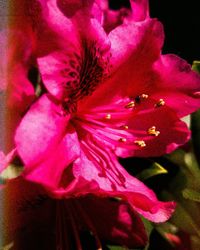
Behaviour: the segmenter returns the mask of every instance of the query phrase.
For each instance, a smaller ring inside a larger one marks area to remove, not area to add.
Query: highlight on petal
[[[61,113],[61,109],[50,99],[48,95],[43,95],[39,100],[35,102],[27,113],[22,120],[18,127],[16,132],[15,139],[17,150],[20,156],[26,165],[33,165],[43,160],[53,153],[56,147],[60,142],[63,138],[69,120],[69,116],[63,116]]]
[[[66,173],[70,172],[71,168],[71,164],[79,157],[80,153],[79,143],[77,137],[77,135],[72,126],[69,125],[66,130],[66,134],[61,141],[56,144],[52,152],[50,149],[45,159],[40,162],[36,163],[35,165],[31,164],[25,166],[25,169],[22,175],[26,180],[42,185],[51,195],[51,190],[56,190],[58,186],[62,184],[62,181],[66,186],[70,181],[70,174],[66,175]],[[63,176],[67,176],[67,179],[63,180]]]

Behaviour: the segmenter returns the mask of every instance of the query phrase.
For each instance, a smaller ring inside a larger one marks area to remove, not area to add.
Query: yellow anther
[[[134,101],[130,101],[126,106],[125,104],[125,108],[129,109],[134,107],[135,106],[135,102]]]
[[[142,94],[140,97],[143,99],[147,99],[148,97],[148,95],[146,94]]]
[[[139,146],[141,147],[145,147],[146,145],[146,143],[142,140],[135,140],[134,143]]]
[[[110,118],[111,120],[111,114],[106,114],[105,117],[105,119],[109,120]]]
[[[123,143],[127,141],[126,138],[119,138],[118,142],[119,140],[119,142],[123,142]]]
[[[147,132],[149,135],[158,136],[160,133],[160,131],[156,131],[156,128],[157,127],[153,126],[149,128]]]
[[[149,96],[146,94],[142,94],[135,97],[135,102],[138,104],[140,104],[141,101],[147,99]]]
[[[123,125],[119,127],[122,129],[128,130],[127,129],[129,128],[128,125]]]
[[[159,101],[153,106],[157,107],[155,108],[160,107],[165,105],[165,101],[163,99],[159,99]]]

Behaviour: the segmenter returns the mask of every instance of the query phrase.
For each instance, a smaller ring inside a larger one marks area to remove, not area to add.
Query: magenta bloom
[[[147,238],[143,224],[137,214],[132,210],[130,206],[123,201],[119,201],[106,198],[101,198],[89,195],[84,197],[61,200],[54,200],[47,196],[45,192],[41,187],[26,181],[19,177],[8,183],[4,191],[12,202],[8,202],[6,218],[3,222],[4,229],[7,229],[5,236],[9,242],[14,241],[15,249],[46,249],[50,250],[59,249],[81,249],[82,241],[83,236],[89,243],[93,236],[95,249],[101,249],[101,242],[125,246],[132,248],[145,246],[147,242]],[[88,240],[87,235],[90,236]],[[87,249],[92,249],[88,247]]]
[[[46,33],[50,30],[49,42],[43,52],[41,50],[37,60],[39,69],[46,91],[30,108],[22,120],[16,132],[15,141],[18,152],[25,165],[24,178],[42,185],[55,197],[67,197],[84,195],[88,193],[103,197],[108,196],[119,197],[129,202],[132,208],[150,220],[157,222],[162,222],[169,218],[174,209],[174,202],[159,202],[154,193],[138,180],[128,174],[118,162],[118,157],[124,157],[137,156],[141,157],[158,156],[170,152],[187,141],[190,133],[185,123],[179,118],[197,109],[200,105],[199,93],[200,89],[200,79],[198,75],[191,71],[190,66],[183,60],[173,55],[160,55],[164,37],[162,26],[156,19],[151,19],[148,15],[148,6],[146,1],[131,1],[133,8],[132,15],[124,19],[123,24],[118,26],[107,35],[100,24],[101,19],[94,1],[57,1],[49,0],[48,4],[42,3],[43,24],[47,28]],[[38,50],[41,45],[38,39]]]

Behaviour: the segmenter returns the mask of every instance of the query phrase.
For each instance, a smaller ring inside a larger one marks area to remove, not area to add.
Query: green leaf
[[[142,221],[145,227],[146,233],[147,231],[148,238],[150,238],[151,233],[154,228],[154,227],[153,223],[152,223],[143,217],[141,216]],[[144,250],[148,250],[149,246],[149,244],[147,244],[145,248],[144,249]]]
[[[153,162],[150,168],[144,170],[136,176],[139,178],[139,179],[143,181],[147,179],[160,174],[164,174],[168,173],[168,171],[158,163],[157,162]]]
[[[5,169],[4,169],[0,175],[0,182],[2,182],[8,179],[16,178],[17,177],[21,174],[23,170],[23,166],[17,166],[13,164],[11,164]]]
[[[192,189],[186,188],[182,191],[182,193],[184,198],[187,199],[198,202],[200,202],[200,192],[198,192]]]
[[[198,111],[192,114],[191,117],[191,125],[192,135],[192,139],[194,150],[195,155],[200,166],[200,110],[198,110]],[[194,61],[192,67],[193,70],[199,73],[200,73],[200,61]]]
[[[141,216],[142,221],[145,227],[148,237],[150,237],[150,235],[152,231],[154,228],[154,227],[153,223],[152,223],[143,217]]]
[[[127,248],[122,247],[120,246],[108,246],[110,250],[130,250]]]
[[[175,200],[177,204],[177,206],[175,212],[170,220],[170,223],[174,224],[179,230],[184,231],[192,235],[197,235],[199,239],[200,237],[200,227],[199,208],[198,203],[195,203],[192,201],[185,200],[181,194],[182,193],[171,191],[170,193],[166,191],[163,194],[167,201],[168,200]]]
[[[192,69],[197,72],[200,73],[200,61],[193,61]]]
[[[38,97],[41,95],[42,91],[41,85],[39,84],[37,84],[35,91],[35,95]]]
[[[192,140],[195,156],[200,166],[200,110],[197,111],[191,115],[191,126],[192,136]]]

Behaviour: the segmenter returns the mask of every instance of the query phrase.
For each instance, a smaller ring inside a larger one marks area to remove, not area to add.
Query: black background
[[[150,13],[151,17],[155,17],[159,19],[163,23],[165,32],[165,41],[163,51],[163,53],[174,53],[185,59],[191,64],[194,60],[200,60],[200,4],[200,0],[192,0],[188,1],[184,0],[150,0]],[[110,7],[113,9],[117,9],[123,6],[129,6],[129,0],[110,0]]]

